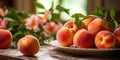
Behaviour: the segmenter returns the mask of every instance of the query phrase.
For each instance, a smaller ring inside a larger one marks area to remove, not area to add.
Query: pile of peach
[[[95,47],[100,49],[111,48],[119,48],[120,46],[120,27],[119,27],[113,31],[111,31],[111,30],[108,26],[107,22],[104,20],[98,17],[93,16],[93,17],[88,18],[83,20],[82,22],[84,23],[84,27],[79,27],[81,29],[78,29],[78,27],[75,23],[76,22],[70,21],[66,22],[62,28],[57,32],[56,38],[58,42],[61,46],[69,47],[69,46],[73,45],[78,48],[91,48]]]
[[[39,51],[40,47],[40,44],[37,38],[31,35],[26,35],[26,36],[20,39],[19,38],[18,45],[18,49],[22,54],[27,56],[31,56],[35,54]],[[8,30],[0,29],[0,49],[5,49],[9,48],[12,42],[12,33]]]

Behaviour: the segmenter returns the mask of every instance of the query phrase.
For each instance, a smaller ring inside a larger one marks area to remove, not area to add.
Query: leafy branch
[[[108,26],[113,29],[117,29],[115,28],[119,27],[118,21],[114,19],[116,18],[115,17],[116,13],[115,15],[116,11],[115,13],[115,8],[113,7],[108,11],[104,9],[104,8],[99,6],[98,8],[97,6],[97,10],[92,13],[92,14],[97,16],[107,21],[108,22]],[[110,17],[112,19],[107,18]]]
[[[69,16],[69,9],[67,9],[63,7],[59,4],[57,4],[57,5],[54,9],[55,3],[54,5],[54,0],[53,0],[51,4],[52,4],[50,8],[47,10],[50,11],[51,16],[50,21],[52,21],[56,23],[60,22],[58,21],[61,20],[60,18],[61,14],[60,16],[61,12],[64,12],[68,14]],[[35,1],[34,3],[37,8],[38,6],[38,8],[46,10],[43,4],[39,3]],[[57,10],[59,12],[54,12]],[[42,13],[41,11],[40,13]]]
[[[114,21],[115,28],[117,28],[119,26],[117,21],[115,19],[115,8],[113,6],[110,10],[110,18],[111,16],[113,23]]]
[[[75,18],[75,23],[78,27],[79,28],[84,26],[84,23],[83,25],[82,21],[85,16],[84,15],[79,13],[76,13],[74,14],[70,17]]]

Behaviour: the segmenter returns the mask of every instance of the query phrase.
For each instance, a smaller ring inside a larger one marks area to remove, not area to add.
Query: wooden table
[[[59,51],[57,51],[57,48],[52,46],[41,46],[41,47],[40,51],[36,54],[34,55],[36,56],[27,57],[29,56],[24,56],[16,49],[0,49],[0,60],[120,60],[119,56],[117,57],[107,57],[107,58],[99,56],[100,57],[88,56],[77,56],[63,52]]]

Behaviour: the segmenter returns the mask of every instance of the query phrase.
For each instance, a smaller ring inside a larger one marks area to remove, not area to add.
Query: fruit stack
[[[57,32],[56,37],[58,43],[62,46],[68,47],[73,45],[77,48],[91,48],[95,47],[93,48],[104,49],[115,48],[119,48],[120,46],[120,27],[119,27],[114,30],[111,29],[108,25],[107,21],[106,21],[103,19],[99,17],[93,16],[90,17],[85,19],[80,22],[84,23],[84,26],[82,27],[78,27],[75,23],[74,21],[67,21],[61,29]]]

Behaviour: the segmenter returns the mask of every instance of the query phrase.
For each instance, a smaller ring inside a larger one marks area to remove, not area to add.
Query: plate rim
[[[104,49],[92,48],[76,48],[72,47],[74,48],[70,47],[66,47],[58,45],[53,44],[55,43],[60,44],[56,41],[58,40],[54,40],[50,42],[50,45],[60,48],[66,49],[70,49],[81,50],[85,50],[89,51],[87,50],[98,51],[110,51],[119,50],[120,52],[120,48],[114,48]]]
[[[120,48],[117,48],[105,49],[91,48],[74,48],[70,47],[58,46],[53,43],[58,43],[57,40],[53,40],[55,41],[51,41],[50,44],[51,45],[57,48],[54,49],[59,52],[63,52],[68,54],[78,56],[76,55],[83,56],[96,57],[101,57],[99,56],[104,57],[115,57],[117,56],[115,55],[120,56]]]

